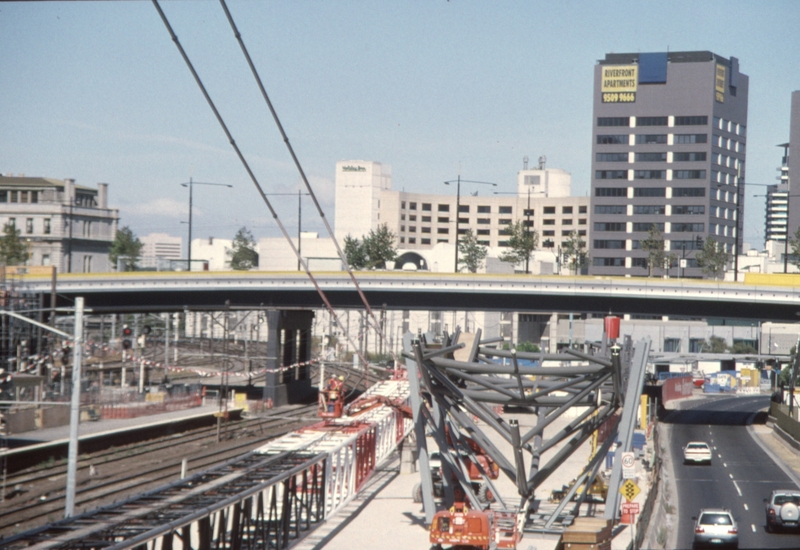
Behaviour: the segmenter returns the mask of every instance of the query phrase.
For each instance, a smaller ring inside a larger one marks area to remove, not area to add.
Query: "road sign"
[[[640,490],[637,484],[628,478],[622,485],[618,491],[630,502],[639,494]]]
[[[639,503],[626,502],[621,504],[621,510],[623,514],[638,514],[640,510],[640,506]]]
[[[635,452],[621,452],[622,475],[623,479],[630,479],[635,477]]]

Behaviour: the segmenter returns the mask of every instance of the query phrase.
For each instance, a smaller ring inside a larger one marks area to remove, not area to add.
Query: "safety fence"
[[[651,523],[655,525],[658,523],[658,518],[653,517],[656,504],[661,496],[660,494],[661,484],[661,471],[662,461],[660,455],[661,452],[659,443],[659,439],[660,430],[654,429],[650,431],[652,435],[653,460],[651,480],[651,484],[645,501],[641,508],[639,518],[636,525],[636,540],[634,548],[644,548],[649,546],[644,545],[644,539],[648,534]]]
[[[147,394],[157,396],[143,401],[102,404],[96,405],[90,409],[99,410],[99,419],[121,419],[132,418],[198,407],[202,405],[202,398],[200,393],[174,397],[161,394]]]

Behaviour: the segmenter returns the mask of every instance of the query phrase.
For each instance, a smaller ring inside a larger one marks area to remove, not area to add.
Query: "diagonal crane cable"
[[[200,89],[236,153],[277,224],[281,232],[300,261],[306,273],[332,316],[347,338],[365,367],[367,373],[368,362],[350,335],[348,329],[344,327],[339,317],[335,312],[332,305],[307,266],[306,262],[301,257],[279,217],[271,204],[233,137],[186,53],[157,0],[152,1],[172,39],[182,56]]]
[[[264,100],[270,111],[283,140],[286,145],[305,186],[308,191],[343,264],[347,271],[367,311],[373,326],[384,342],[387,340],[373,311],[354,274],[348,263],[347,259],[336,238],[320,205],[282,125],[275,109],[266,91],[261,78],[253,62],[246,46],[228,8],[225,0],[220,0],[221,5],[258,86]]]

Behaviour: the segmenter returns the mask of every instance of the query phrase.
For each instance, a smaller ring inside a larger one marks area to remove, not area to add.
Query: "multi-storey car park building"
[[[781,165],[779,169],[778,184],[767,187],[766,200],[765,231],[765,241],[768,247],[770,242],[780,243],[784,243],[786,239],[788,227],[788,214],[789,172],[788,163],[790,143],[781,144],[784,148]]]
[[[787,163],[789,180],[787,184],[789,192],[789,204],[794,203],[795,206],[789,208],[789,214],[788,225],[789,235],[792,237],[800,226],[800,183],[800,90],[792,92],[791,98],[790,131],[790,138]]]
[[[800,91],[793,91],[791,98],[790,127],[790,141],[780,145],[784,150],[781,165],[778,169],[780,173],[778,177],[779,184],[767,187],[766,208],[765,235],[766,246],[774,256],[781,257],[781,263],[785,261],[784,255],[791,254],[791,248],[787,246],[787,235],[791,240],[800,225],[800,167],[800,136]]]
[[[698,249],[708,237],[720,243],[730,255],[742,244],[738,236],[742,228],[745,171],[748,77],[740,72],[738,60],[733,57],[727,59],[708,51],[608,54],[595,66],[591,198],[592,237],[590,241],[591,274],[648,276],[648,258],[641,246],[653,224],[663,233],[667,254],[684,267],[683,274],[688,277],[702,277],[695,258]]]
[[[0,176],[0,225],[11,224],[20,232],[20,237],[29,247],[28,266],[56,266],[60,273],[70,273],[107,272],[112,270],[109,260],[109,249],[116,233],[119,216],[117,209],[108,208],[108,184],[99,183],[97,189],[76,185],[73,179],[60,180],[48,178],[16,176]]]

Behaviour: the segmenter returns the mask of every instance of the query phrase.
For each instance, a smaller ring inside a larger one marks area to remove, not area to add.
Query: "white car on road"
[[[687,463],[693,462],[694,463],[707,463],[710,465],[712,461],[712,450],[706,442],[693,441],[688,443],[683,449],[684,453],[684,462]]]

